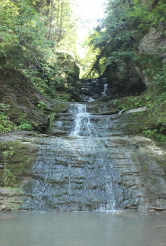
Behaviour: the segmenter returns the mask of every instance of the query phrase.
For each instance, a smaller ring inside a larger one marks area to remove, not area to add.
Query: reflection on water
[[[79,213],[79,212],[74,213],[68,212],[64,213],[56,212],[47,212],[43,213],[37,212],[13,212],[5,214],[0,212],[0,245],[17,246],[161,246],[159,245],[166,246],[166,214],[163,213],[159,214],[150,214],[135,212],[100,213],[96,212],[92,213],[86,212]]]

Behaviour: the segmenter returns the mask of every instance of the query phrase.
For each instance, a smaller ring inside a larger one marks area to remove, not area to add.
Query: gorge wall
[[[166,47],[165,26],[161,24],[157,28],[152,26],[149,30],[140,41],[137,45],[135,52],[135,56],[136,58],[135,63],[128,58],[121,59],[117,62],[114,63],[108,67],[106,71],[107,81],[109,85],[114,92],[121,91],[126,91],[127,93],[131,93],[135,92],[139,93],[145,90],[146,88],[150,90],[154,90],[159,89],[159,85],[156,83],[157,77],[156,79],[156,74],[162,74],[162,70],[165,65],[166,59]]]
[[[68,76],[66,87],[71,94],[70,99],[83,102],[87,105],[87,109],[91,114],[90,119],[84,118],[89,125],[93,123],[96,127],[99,138],[92,137],[75,140],[75,136],[70,135],[76,116],[71,113],[69,103],[63,103],[43,95],[36,89],[32,85],[27,78],[17,71],[5,69],[0,71],[0,100],[1,120],[4,131],[0,136],[0,210],[6,210],[21,209],[24,200],[31,203],[27,209],[33,209],[32,203],[35,199],[36,193],[29,193],[29,190],[33,190],[32,180],[35,180],[36,190],[39,184],[43,182],[43,169],[44,171],[44,190],[48,180],[51,191],[53,185],[60,188],[68,203],[73,200],[75,189],[79,198],[72,208],[82,210],[85,206],[87,210],[99,209],[100,197],[96,201],[92,194],[108,191],[111,186],[109,182],[111,180],[115,192],[116,208],[166,210],[166,152],[164,142],[166,138],[166,110],[163,80],[165,84],[166,52],[165,24],[161,23],[157,27],[151,26],[142,36],[134,50],[134,62],[128,54],[123,57],[117,59],[110,64],[100,78],[82,81],[81,92],[78,96],[79,83],[77,83],[79,70],[77,66],[72,77],[67,68],[68,64],[66,60],[64,65]],[[66,208],[66,204],[61,200],[62,194],[56,194],[54,198],[59,201],[50,208],[58,209]],[[87,188],[84,184],[87,180],[87,173],[93,180],[89,183],[91,198],[88,197]],[[151,11],[158,1],[142,1],[143,5],[147,3]],[[104,175],[105,180],[101,179],[99,188],[94,176],[93,169],[99,177]],[[34,164],[41,166],[41,171],[34,175]],[[41,198],[45,203],[45,194],[43,193],[38,196],[37,206]],[[115,170],[115,177],[107,175],[107,170]],[[81,198],[81,192],[86,194],[86,205]],[[48,166],[53,168],[50,174],[47,169]],[[150,101],[157,96],[159,101]],[[103,158],[107,161],[107,165],[103,165]],[[73,196],[67,201],[69,193]],[[74,187],[73,191],[70,191],[70,185]],[[51,159],[51,164],[45,162]],[[102,191],[102,181],[105,185]],[[70,158],[71,165],[67,164]],[[83,126],[81,130],[87,130]],[[101,156],[106,153],[106,157]],[[153,136],[157,137],[154,141]],[[101,150],[101,154],[97,153]]]

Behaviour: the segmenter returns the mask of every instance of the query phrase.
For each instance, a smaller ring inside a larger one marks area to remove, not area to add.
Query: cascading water
[[[90,121],[90,114],[86,109],[86,105],[80,104],[76,104],[78,105],[74,106],[74,111],[72,108],[71,113],[74,113],[74,119],[75,117],[74,123],[74,127],[70,135],[71,136],[92,136],[96,135],[93,125]]]
[[[106,93],[108,85],[106,84],[104,84],[104,91],[102,92],[102,96],[106,96]]]
[[[111,157],[102,141],[102,138],[97,136],[95,129],[95,122],[98,122],[98,119],[95,120],[86,109],[86,105],[78,104],[74,104],[70,106],[67,116],[70,117],[70,121],[65,121],[63,115],[63,125],[60,121],[57,121],[57,125],[64,130],[66,129],[66,137],[51,137],[43,139],[40,148],[39,154],[36,163],[34,163],[33,172],[33,180],[29,185],[26,192],[28,194],[25,200],[24,208],[36,210],[45,210],[54,209],[62,211],[78,211],[101,210],[115,210],[115,204],[113,184],[113,180],[117,178],[117,174],[114,169],[111,161]]]
[[[108,87],[107,80],[105,77],[99,77],[99,78],[87,80],[88,81],[82,81],[81,86],[80,97],[83,101],[88,102],[92,102],[96,100],[98,100],[102,98],[107,96],[107,91]]]

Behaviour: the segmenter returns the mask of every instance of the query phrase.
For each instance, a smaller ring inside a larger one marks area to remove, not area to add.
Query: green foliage
[[[102,63],[102,72],[109,66],[118,66],[122,61],[127,64],[131,63],[136,62],[137,59],[140,59],[140,63],[144,64],[146,68],[147,64],[147,60],[143,56],[138,58],[136,57],[138,56],[135,49],[141,39],[151,26],[156,27],[159,29],[161,28],[161,22],[164,26],[166,23],[166,1],[159,1],[152,6],[151,2],[136,0],[127,1],[121,0],[109,0],[106,6],[106,18],[102,20],[100,24],[93,32],[89,37],[89,44],[91,48],[91,52],[96,52],[96,57],[93,57],[93,61],[89,70],[87,67],[86,74],[90,76],[95,70],[95,74],[98,70],[98,75],[100,75],[100,68]],[[151,69],[149,69],[148,73],[156,77],[156,83],[160,84],[164,82],[166,77],[165,72],[165,64],[161,64],[158,57],[157,59],[156,57],[158,65],[153,68],[156,62],[154,60]],[[152,55],[150,60],[153,60]],[[159,69],[157,74],[158,67]]]
[[[9,160],[13,155],[15,152],[11,146],[9,150],[6,150],[2,152],[4,157],[3,160],[4,158],[4,166],[2,178],[3,183],[2,184],[3,186],[7,186],[16,187],[17,185],[16,177],[12,174],[10,170],[6,167]]]
[[[166,91],[162,93],[161,92],[158,96],[157,92],[153,94],[146,94],[142,96],[136,97],[131,96],[120,99],[115,101],[114,105],[120,109],[120,110],[124,110],[126,111],[130,109],[136,108],[144,106],[148,106],[146,112],[143,112],[133,113],[134,116],[136,121],[141,122],[141,129],[143,133],[147,136],[156,140],[162,143],[166,143]]]
[[[66,91],[65,85],[70,68],[73,72],[75,68],[70,66],[68,71],[63,66],[64,61],[60,61],[57,52],[62,51],[66,54],[69,52],[76,56],[76,25],[74,16],[71,10],[70,0],[51,1],[41,0],[43,1],[22,0],[18,1],[4,0],[0,7],[0,29],[1,33],[0,44],[0,67],[5,68],[21,70],[26,75],[27,75],[37,88],[43,93],[54,98],[55,92],[62,91]],[[68,56],[64,59],[68,61]]]
[[[158,131],[160,130],[156,129],[152,129],[154,130],[150,129],[146,129],[148,130],[144,130],[143,132],[147,137],[156,139],[160,142],[162,143],[166,143],[166,135],[165,135]]]
[[[6,133],[12,130],[16,130],[17,128],[17,127],[13,122],[9,120],[8,116],[7,116],[5,111],[1,111],[1,109],[5,109],[4,110],[6,109],[5,104],[2,104],[1,102],[0,107],[0,134]]]
[[[42,101],[38,101],[38,108],[42,109],[46,109],[47,107],[46,103]]]
[[[142,107],[146,105],[145,101],[138,97],[127,97],[129,98],[125,98],[121,100],[120,98],[120,100],[116,100],[114,104],[116,105],[114,106],[117,106],[119,110],[124,110],[126,111],[130,109]]]
[[[0,107],[3,111],[4,110],[6,109],[6,105],[4,103],[0,103]]]
[[[162,62],[161,57],[160,57],[157,55],[145,54],[137,56],[134,60],[133,60],[137,66],[138,66],[145,72],[148,77],[150,81],[151,79],[152,84],[157,86],[158,85],[162,87],[166,87],[166,63]]]
[[[147,30],[149,27],[150,26],[155,26],[157,27],[159,23],[165,23],[166,25],[166,2],[165,0],[161,1],[158,1],[158,5],[157,3],[155,7],[150,7],[150,2],[148,3],[140,4],[140,1],[135,0],[131,1],[134,3],[132,10],[132,11],[129,12],[127,16],[130,18],[140,19],[140,23],[138,27],[141,29]]]
[[[158,128],[160,132],[164,132],[165,131],[166,119],[166,91],[162,93],[161,94],[156,96],[157,95],[151,96],[147,104],[150,110],[146,117],[148,123],[155,115],[155,125],[159,127]]]
[[[4,156],[4,160],[6,164],[7,159],[10,159],[13,155],[15,152],[13,149],[13,147],[10,147],[10,149],[2,152]]]
[[[6,187],[17,187],[18,185],[16,178],[10,171],[9,169],[5,168],[4,169],[3,175],[2,177],[3,183],[2,185]]]
[[[27,121],[26,120],[21,122],[20,123],[19,129],[24,130],[32,131],[33,130],[33,126]]]

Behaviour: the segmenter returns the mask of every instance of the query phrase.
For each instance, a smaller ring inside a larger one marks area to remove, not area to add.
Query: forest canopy
[[[1,2],[0,9],[0,65],[1,69],[15,69],[20,71],[30,78],[30,79],[41,92],[54,98],[62,94],[67,96],[65,100],[70,99],[70,94],[79,86],[78,77],[79,73],[77,49],[77,20],[73,12],[70,0],[5,0]],[[80,62],[81,71],[82,78],[91,78],[101,76],[107,71],[109,67],[119,63],[119,61],[129,61],[139,65],[144,63],[145,57],[138,55],[137,50],[139,42],[152,26],[159,29],[166,25],[166,0],[107,0],[105,6],[105,16],[85,39],[83,46],[87,48],[86,56]],[[162,64],[159,72],[160,84],[165,80],[165,64]],[[151,72],[158,70],[158,66]],[[151,58],[146,56],[146,60]],[[159,61],[159,57],[154,58]]]
[[[68,82],[68,75],[74,73],[78,74],[78,69],[74,61],[77,56],[76,51],[76,20],[72,11],[71,5],[69,0],[44,0],[40,1],[38,0],[34,1],[30,0],[6,0],[1,1],[0,10],[0,65],[1,69],[15,69],[20,71],[30,78],[33,83],[40,89],[40,91],[54,98],[57,90],[62,92],[72,86]]]
[[[85,45],[89,44],[89,48],[86,56],[83,62],[83,66],[85,71],[83,77],[87,78],[96,77],[102,75],[107,67],[112,64],[117,62],[120,59],[130,59],[134,62],[139,59],[137,52],[137,47],[140,41],[150,28],[151,27],[155,27],[159,29],[166,25],[166,0],[158,1],[160,0],[108,0],[106,5],[105,12],[105,17],[87,38]],[[91,59],[91,63],[89,62]],[[87,67],[87,63],[89,64]]]

